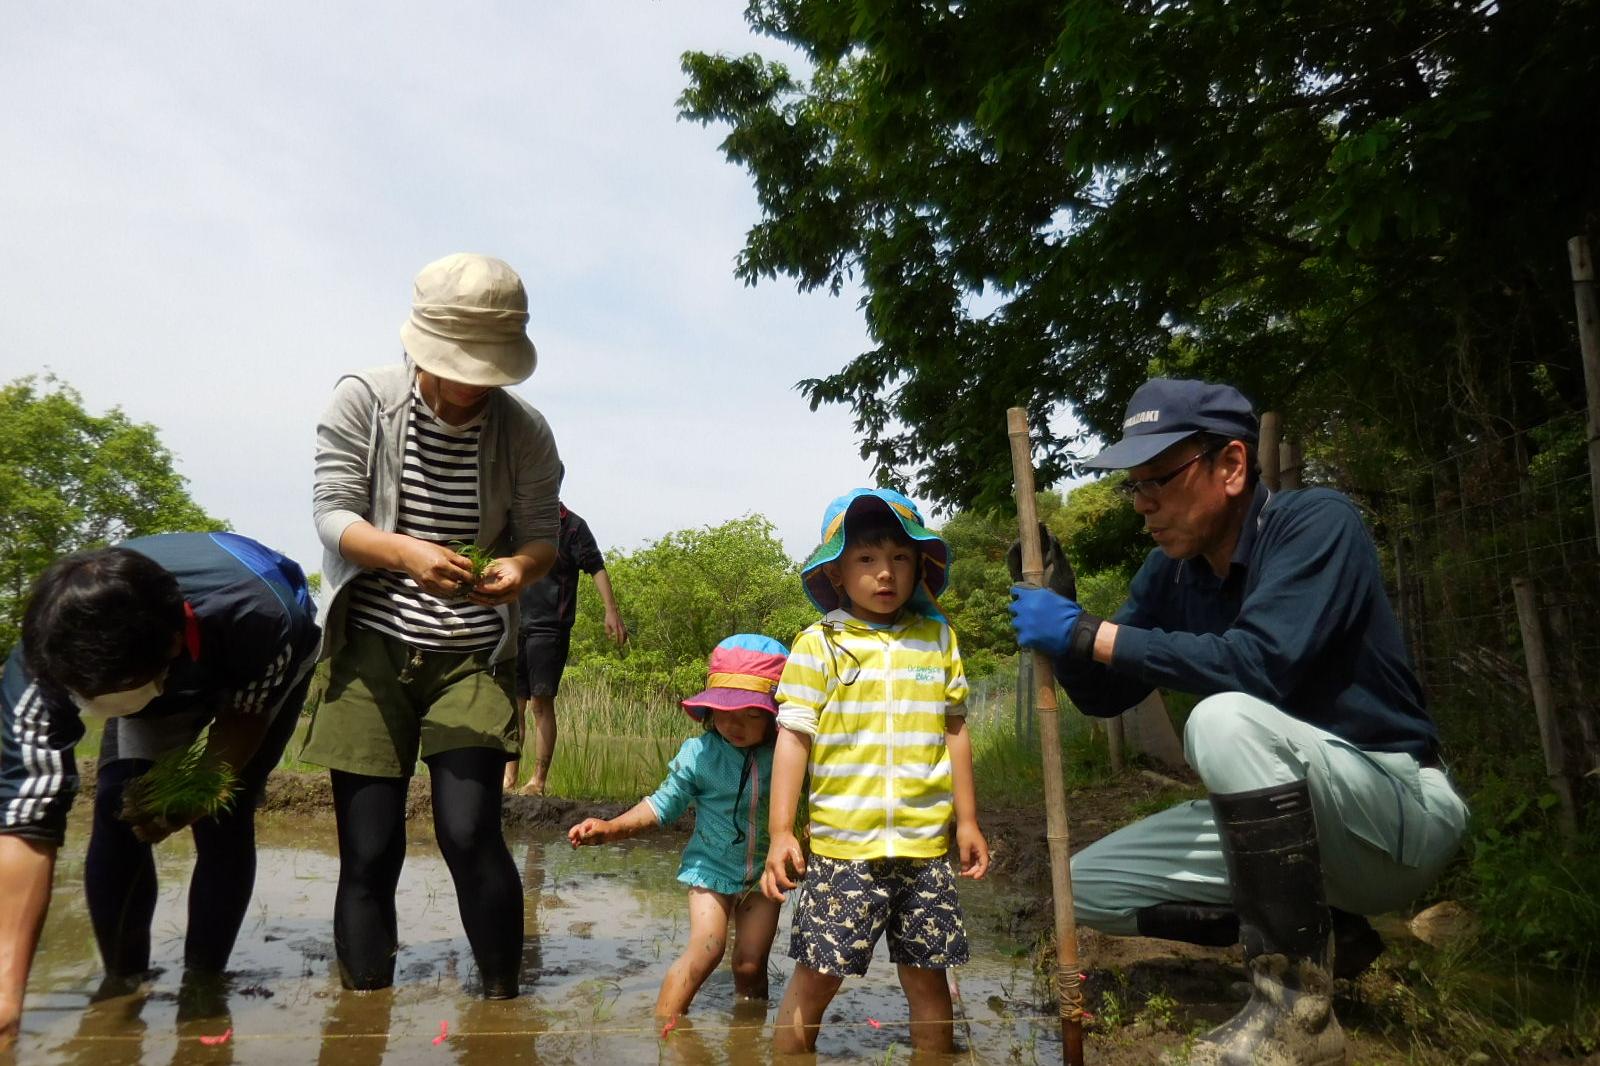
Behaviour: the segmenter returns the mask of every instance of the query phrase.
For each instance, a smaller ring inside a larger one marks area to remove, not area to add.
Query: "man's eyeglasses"
[[[1137,495],[1142,495],[1149,499],[1155,499],[1161,490],[1188,467],[1219,450],[1216,446],[1201,451],[1166,474],[1157,477],[1137,480],[1127,480],[1115,487],[1115,491],[1128,501],[1133,501]]]

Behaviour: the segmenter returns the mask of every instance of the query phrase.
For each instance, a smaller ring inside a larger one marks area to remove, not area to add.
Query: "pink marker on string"
[[[439,1024],[439,1034],[433,1038],[432,1043],[436,1046],[440,1045],[448,1038],[449,1030],[448,1021],[441,1020]]]
[[[234,1031],[229,1027],[222,1033],[214,1036],[202,1035],[198,1038],[201,1044],[205,1046],[218,1046],[228,1043]]]
[[[663,1038],[676,1028],[680,1017],[675,1014],[663,1027],[660,1034]]]
[[[879,1020],[869,1017],[866,1019],[868,1024],[875,1029],[881,1029],[882,1024]]]

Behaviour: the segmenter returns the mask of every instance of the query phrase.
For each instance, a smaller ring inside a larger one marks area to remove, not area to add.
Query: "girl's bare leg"
[[[766,898],[757,890],[751,890],[739,901],[734,912],[735,940],[733,963],[735,993],[738,998],[764,1000],[768,998],[768,959],[777,928],[781,904]]]
[[[658,1018],[670,1018],[685,1013],[704,980],[719,966],[725,951],[729,918],[733,907],[733,897],[692,886],[688,893],[690,916],[689,941],[683,953],[669,968],[659,993],[655,1011]]]
[[[911,1023],[910,1038],[913,1051],[948,1053],[953,1050],[953,1008],[946,971],[942,969],[931,969],[900,965],[898,969],[900,981],[907,998]]]
[[[778,1054],[796,1054],[813,1052],[824,1011],[842,984],[843,977],[823,974],[797,962],[787,986],[774,1023],[773,1051]]]

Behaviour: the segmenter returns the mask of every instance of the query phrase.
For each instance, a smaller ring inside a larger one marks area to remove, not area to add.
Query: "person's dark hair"
[[[69,555],[50,564],[34,583],[22,622],[23,660],[34,679],[50,688],[94,696],[135,686],[155,676],[170,658],[173,639],[184,627],[183,597],[174,576],[150,558],[125,548],[108,548]]]
[[[898,518],[887,511],[874,508],[850,515],[845,521],[844,540],[845,548],[862,545],[874,546],[892,542],[896,546],[917,548],[920,556],[920,546],[905,530]]]
[[[1216,455],[1220,450],[1232,441],[1238,439],[1246,448],[1247,485],[1252,488],[1256,485],[1260,477],[1257,442],[1215,433],[1199,433],[1194,438],[1203,450],[1209,453],[1206,462],[1214,464]]]

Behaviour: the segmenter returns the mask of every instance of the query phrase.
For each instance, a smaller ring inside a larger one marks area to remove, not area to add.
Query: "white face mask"
[[[104,694],[94,697],[87,697],[69,691],[72,701],[84,716],[92,718],[114,718],[132,715],[141,710],[162,693],[167,672],[163,670],[157,677],[137,688]]]

